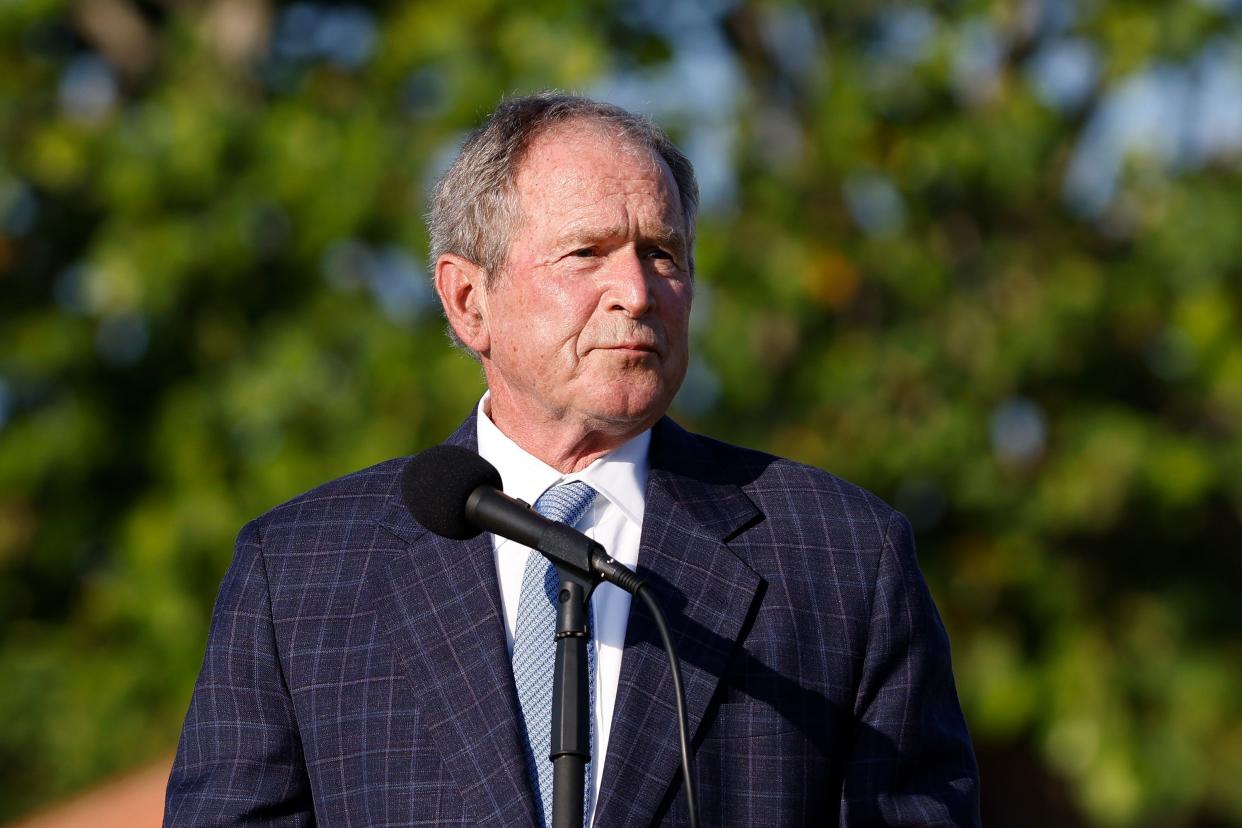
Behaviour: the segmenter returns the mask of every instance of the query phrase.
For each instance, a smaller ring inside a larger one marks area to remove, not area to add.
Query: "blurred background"
[[[817,465],[867,486],[908,514],[918,533],[922,563],[951,634],[959,689],[981,763],[986,824],[1000,826],[1242,826],[1242,75],[1242,1],[810,3],[745,0],[570,1],[437,0],[369,5],[251,0],[6,0],[0,3],[0,823],[17,819],[120,775],[145,774],[161,786],[199,664],[215,592],[243,522],[319,482],[441,440],[469,411],[482,389],[478,368],[448,346],[427,276],[423,214],[429,187],[465,135],[506,94],[560,86],[644,112],[666,127],[696,163],[703,191],[692,367],[674,413],[688,427]]]

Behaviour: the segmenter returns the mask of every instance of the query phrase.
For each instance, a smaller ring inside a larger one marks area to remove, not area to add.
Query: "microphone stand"
[[[697,827],[697,801],[693,781],[688,720],[679,663],[668,624],[649,587],[636,574],[609,557],[603,547],[567,525],[539,516],[527,504],[502,494],[499,472],[474,452],[460,447],[444,445],[426,450],[407,464],[402,475],[402,495],[412,516],[435,534],[458,540],[470,539],[484,529],[542,552],[557,569],[561,581],[557,599],[556,643],[549,757],[553,765],[552,828],[582,828],[584,820],[585,768],[590,759],[590,721],[586,606],[596,582],[602,578],[644,601],[657,627],[669,661],[677,709],[679,739],[687,809],[691,828]],[[465,522],[454,516],[463,494]],[[447,475],[447,491],[443,471],[459,465],[464,469]]]
[[[577,574],[569,568],[556,565],[561,581],[557,598],[556,645],[553,685],[550,755],[553,766],[553,795],[551,828],[582,828],[584,821],[585,770],[590,758],[590,726],[591,716],[588,671],[587,603],[594,588],[594,582]]]

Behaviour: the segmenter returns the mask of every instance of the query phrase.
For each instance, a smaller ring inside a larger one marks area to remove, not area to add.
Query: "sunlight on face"
[[[615,434],[635,434],[654,423],[668,407],[684,376],[687,362],[687,327],[692,294],[687,235],[677,187],[665,162],[645,151],[616,141],[593,124],[578,122],[556,126],[533,141],[515,181],[521,217],[512,237],[504,272],[496,277],[486,296],[489,348],[482,356],[492,395],[493,419],[552,421]]]

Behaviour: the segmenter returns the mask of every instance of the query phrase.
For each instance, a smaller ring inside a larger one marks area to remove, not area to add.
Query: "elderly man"
[[[691,165],[657,128],[621,109],[570,96],[547,93],[507,101],[471,136],[437,189],[430,218],[436,287],[454,336],[482,365],[489,392],[448,442],[476,450],[500,469],[506,491],[587,533],[647,580],[666,609],[683,664],[701,820],[712,825],[972,825],[978,823],[976,765],[952,682],[947,639],[917,566],[908,524],[878,498],[822,471],[687,433],[663,415],[686,373],[697,190]],[[543,557],[501,537],[454,541],[430,534],[410,517],[400,495],[401,459],[336,480],[273,510],[244,528],[218,600],[204,664],[186,721],[168,793],[167,823],[544,825],[550,814],[546,694],[551,647]],[[586,787],[587,821],[599,826],[681,824],[687,820],[668,670],[651,617],[618,589],[601,585],[592,601],[593,761]]]

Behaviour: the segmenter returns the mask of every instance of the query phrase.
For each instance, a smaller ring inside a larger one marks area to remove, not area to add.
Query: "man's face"
[[[617,142],[589,123],[573,122],[555,127],[533,141],[515,181],[520,216],[511,239],[504,272],[494,275],[484,297],[488,344],[482,355],[493,402],[493,416],[533,418],[618,435],[634,435],[661,417],[683,380],[687,364],[687,328],[692,295],[687,234],[676,185],[666,163],[649,153]]]

